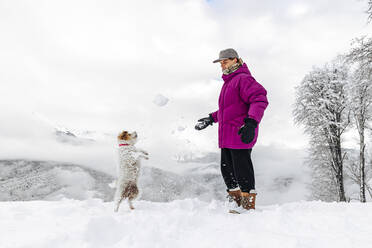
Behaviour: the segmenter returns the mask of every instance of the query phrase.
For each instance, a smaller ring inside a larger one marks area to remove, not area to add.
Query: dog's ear
[[[127,131],[124,131],[120,133],[118,137],[119,140],[128,140],[129,139],[129,135]]]

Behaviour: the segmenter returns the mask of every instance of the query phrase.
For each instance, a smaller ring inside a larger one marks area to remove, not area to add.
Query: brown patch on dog
[[[126,131],[124,131],[118,135],[118,139],[121,140],[129,140],[130,138],[130,134]]]
[[[124,190],[122,194],[122,198],[128,198],[130,200],[134,200],[138,195],[139,191],[137,185],[133,183],[130,183]]]

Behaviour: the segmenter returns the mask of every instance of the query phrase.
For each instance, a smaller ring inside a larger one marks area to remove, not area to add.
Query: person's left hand
[[[252,142],[255,136],[255,130],[257,126],[257,121],[256,121],[253,119],[249,118],[245,118],[244,121],[245,124],[239,129],[238,134],[239,135],[241,135],[241,138],[242,142],[248,144]]]

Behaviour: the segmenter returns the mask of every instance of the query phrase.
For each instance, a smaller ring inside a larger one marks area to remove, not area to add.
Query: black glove
[[[196,130],[200,130],[204,129],[208,126],[210,125],[214,125],[213,124],[214,121],[212,116],[210,113],[209,117],[203,118],[198,120],[198,122],[195,127]]]
[[[257,122],[253,119],[249,118],[245,118],[244,121],[245,124],[239,129],[238,134],[239,135],[241,135],[241,138],[242,142],[247,144],[252,142],[255,136],[255,130],[257,126]]]

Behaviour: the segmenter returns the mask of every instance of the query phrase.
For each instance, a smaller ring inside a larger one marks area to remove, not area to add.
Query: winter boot
[[[249,192],[251,193],[243,192],[241,192],[241,204],[243,208],[247,210],[254,209],[255,209],[255,205],[256,197],[257,193],[253,190]]]
[[[232,190],[228,190],[228,195],[229,193],[228,197],[232,200],[230,201],[235,201],[238,207],[242,206],[241,205],[241,190],[239,189],[234,189]]]

